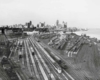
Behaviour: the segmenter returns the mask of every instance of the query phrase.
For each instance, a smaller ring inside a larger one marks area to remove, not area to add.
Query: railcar
[[[62,73],[62,68],[57,64],[59,63],[54,62],[53,65],[56,70],[58,73]]]
[[[50,51],[50,55],[57,63],[61,64],[61,59],[53,53],[51,52]]]
[[[22,59],[23,55],[21,51],[19,49],[18,53],[19,59]]]
[[[66,69],[67,69],[67,66],[64,61],[63,61],[57,56],[53,53],[51,52],[50,54],[53,59],[58,63],[61,68]]]
[[[31,46],[30,49],[32,53],[33,56],[35,53],[34,54],[34,50]]]

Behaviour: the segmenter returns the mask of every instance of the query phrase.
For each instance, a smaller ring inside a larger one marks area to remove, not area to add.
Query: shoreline
[[[100,40],[100,35],[98,34],[88,33],[88,31],[79,31],[77,32],[73,32],[78,35],[85,34],[88,36],[90,36],[90,38],[97,38],[97,40]]]

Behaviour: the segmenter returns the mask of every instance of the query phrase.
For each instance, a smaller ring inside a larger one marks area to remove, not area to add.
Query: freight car
[[[20,50],[18,50],[19,61],[21,58],[22,60],[23,54],[21,50]]]
[[[31,46],[30,49],[32,53],[33,56],[35,53],[34,54],[34,50]]]

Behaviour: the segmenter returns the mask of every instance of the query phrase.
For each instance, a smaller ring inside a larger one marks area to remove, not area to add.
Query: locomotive
[[[64,61],[63,61],[57,56],[53,53],[51,51],[50,55],[60,66],[61,68],[66,69],[67,69],[67,66]]]
[[[56,55],[52,52],[49,51],[49,49],[45,48],[46,51],[50,53],[48,54],[59,64],[61,68],[66,69],[67,69],[67,66],[65,62],[63,61]]]

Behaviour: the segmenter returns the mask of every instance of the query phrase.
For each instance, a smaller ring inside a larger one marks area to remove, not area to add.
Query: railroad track
[[[43,58],[43,55],[46,57],[42,59],[46,60],[49,64],[51,64],[53,70],[54,70],[54,66],[52,65],[55,65],[51,63],[49,59],[51,57],[46,58],[48,57],[46,56],[48,53],[44,51],[46,50],[42,49],[41,48],[43,48],[39,45],[37,44],[39,43],[35,42],[32,38],[29,38],[33,46],[34,47],[36,48],[37,46],[38,50],[37,50],[38,52],[40,48],[41,49],[41,51],[43,51],[43,53],[41,52],[40,56],[41,55]],[[72,76],[68,77],[68,78],[66,77],[70,75],[68,73],[64,73],[67,72],[63,70],[64,72],[63,72],[59,75],[60,74],[56,71],[53,73],[57,73],[56,74],[59,79],[60,80],[75,80],[73,78],[69,78]],[[44,52],[45,54],[43,54]],[[34,45],[35,43],[35,46]]]
[[[25,54],[26,58],[25,56],[26,59],[25,62],[26,60],[26,65],[28,69],[30,76],[32,76],[31,66],[29,60],[28,56],[29,58],[28,53],[26,41],[24,41]]]
[[[18,44],[17,44],[18,40],[17,40],[11,48],[11,50],[10,48],[11,52],[8,58],[10,59],[12,56],[12,54],[13,56],[16,51],[18,47]],[[16,44],[17,46],[15,47]]]
[[[11,48],[10,47],[11,52],[8,57],[7,59],[6,57],[6,62],[3,62],[2,60],[2,64],[5,71],[11,80],[23,80],[28,80],[24,78],[26,77],[24,75],[20,70],[16,63],[16,61],[14,61],[14,60],[13,56],[14,58],[16,51],[17,53],[18,45],[19,45],[17,40],[15,43],[14,42]],[[16,45],[16,46],[15,47],[15,45]],[[18,57],[18,56],[17,55],[17,57]]]
[[[66,73],[64,74],[70,78],[67,80],[75,80],[67,71],[63,69],[63,72]],[[61,56],[57,55],[55,51],[53,51],[48,47],[47,47],[50,51],[60,58],[62,61],[66,62]],[[42,45],[42,43],[41,42],[40,44],[42,47],[46,45]],[[68,64],[68,63],[67,62],[67,64]]]
[[[34,55],[34,58],[38,65],[37,66],[41,73],[40,75],[41,77],[41,74],[43,79],[40,80],[49,80],[48,74],[46,73],[43,67],[43,66],[40,61],[38,57],[36,56],[38,55]],[[32,52],[30,55],[32,56]],[[31,51],[31,50],[30,49],[30,51]]]
[[[25,65],[25,69],[26,67],[29,73],[28,75],[30,75],[29,80],[74,80],[66,71],[59,66],[59,65],[48,53],[37,41],[35,41],[33,37],[29,37],[24,40],[23,41],[23,45],[21,41],[17,41],[16,43],[16,47],[11,49],[14,49],[14,54],[10,54],[9,58],[10,58],[17,55],[17,57],[19,57],[19,54],[16,54],[16,51],[19,51],[16,49],[20,49],[21,51],[22,54],[20,55],[24,55],[21,60],[18,58],[21,63],[24,67]],[[21,78],[24,76],[23,75],[22,73],[21,75],[19,70],[18,72],[16,72],[17,77],[18,75],[19,80],[24,80],[26,79],[24,78],[25,79]],[[21,48],[19,48],[18,44],[19,46],[20,44],[24,46]],[[34,55],[33,53],[34,51]]]
[[[9,59],[12,59],[13,61],[13,57],[17,56],[17,58],[20,62],[21,61],[21,64],[26,67],[29,73],[28,75],[30,75],[29,80],[75,80],[68,72],[59,65],[57,61],[55,61],[55,59],[47,52],[41,42],[40,44],[38,41],[34,40],[33,36],[32,36],[30,37],[29,37],[22,41],[19,40],[15,42],[16,47],[13,46],[11,49],[11,54],[9,55]],[[15,72],[19,80],[28,80],[24,78],[23,79],[24,75],[17,69],[16,68]],[[50,49],[49,50],[51,51],[52,55],[55,54],[54,56],[60,60],[64,61],[66,61]],[[23,55],[24,55],[21,60],[18,57],[20,57],[18,56],[20,55],[15,53],[18,52],[18,49],[22,56]],[[20,48],[19,45],[21,46],[22,45],[24,46]],[[73,53],[71,52],[69,51],[69,53]],[[81,39],[80,37],[79,41]],[[74,45],[73,47],[75,47]]]
[[[61,73],[65,76],[68,76],[68,79],[66,78],[68,80],[75,80],[66,70],[62,69],[64,73]],[[64,59],[60,57],[60,56],[55,54],[54,52],[53,54],[52,50],[51,52],[53,55],[54,53],[56,57],[57,56],[59,58],[60,58],[61,61],[64,61]]]
[[[55,71],[54,67],[53,67],[51,62],[49,61],[48,60],[45,56],[44,54],[40,53],[39,53],[44,60],[45,60],[46,64],[48,64],[48,68],[52,71],[53,71],[54,76],[55,76],[60,79],[57,80],[61,80],[61,78],[58,74],[57,71]],[[36,50],[39,51],[40,49]],[[36,47],[35,45],[34,47]],[[40,51],[40,52],[41,52],[42,51]],[[51,73],[51,75],[52,75],[52,74]]]
[[[26,61],[28,61],[29,58],[31,58],[31,61],[34,69],[34,73],[35,73],[35,79],[40,80],[40,76],[39,76],[38,70],[34,58],[32,57],[32,55],[31,55],[31,51],[29,50],[28,42],[26,40],[25,45],[26,45],[26,48],[25,49],[27,50],[28,49],[30,57],[27,56],[27,60]],[[27,62],[27,65],[28,65],[27,67],[30,68],[30,65],[29,62]],[[29,70],[31,74],[31,69]],[[26,48],[28,48],[26,49]]]
[[[33,48],[34,48],[37,54],[34,55],[37,55],[41,62],[44,66],[46,71],[47,71],[48,75],[48,77],[52,78],[50,79],[52,80],[56,80],[54,75],[52,74],[51,70],[50,70],[48,65],[47,65],[45,60],[44,59],[41,55],[39,51],[35,46],[31,40],[30,40],[32,44]]]

